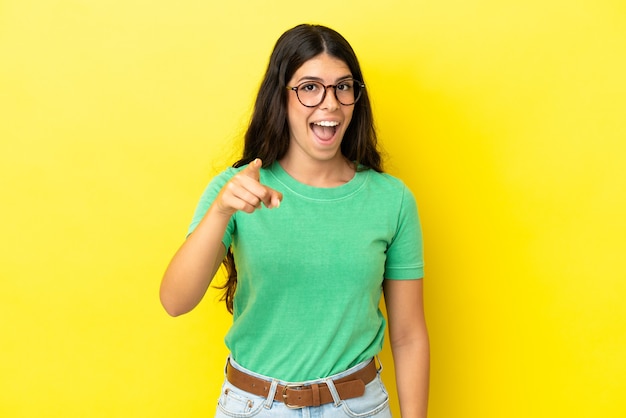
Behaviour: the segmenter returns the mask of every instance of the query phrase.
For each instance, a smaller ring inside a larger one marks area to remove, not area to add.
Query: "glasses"
[[[300,103],[307,107],[315,107],[319,105],[324,101],[328,88],[333,88],[336,99],[341,104],[347,106],[352,105],[357,102],[360,97],[365,86],[363,82],[351,78],[340,81],[335,85],[325,85],[320,82],[314,81],[306,81],[294,87],[288,85],[286,88],[295,92]]]

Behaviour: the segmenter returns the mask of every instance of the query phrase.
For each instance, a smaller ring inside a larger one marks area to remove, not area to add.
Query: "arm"
[[[283,194],[259,183],[259,173],[262,163],[257,159],[233,177],[222,189],[195,230],[180,247],[167,267],[160,286],[160,300],[166,311],[174,317],[189,312],[201,301],[224,257],[226,250],[222,242],[223,237],[231,217],[237,211],[251,213],[260,208],[262,202],[267,208],[278,207]]]
[[[401,414],[402,418],[425,418],[427,414],[429,379],[429,343],[423,308],[423,280],[384,280],[383,287],[389,325],[390,342],[395,365],[396,377]]]
[[[221,240],[228,224],[230,217],[221,215],[212,205],[194,232],[188,237],[175,254],[164,273],[160,288],[160,300],[166,311],[172,316],[177,316],[189,312],[200,302],[207,290],[224,257],[226,251]]]

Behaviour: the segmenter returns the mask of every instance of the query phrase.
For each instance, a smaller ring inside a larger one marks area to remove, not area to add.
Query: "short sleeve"
[[[231,167],[227,169],[212,179],[205,189],[196,207],[187,235],[189,235],[194,231],[219,193],[222,188],[239,170]],[[232,237],[235,227],[234,217],[231,217],[223,238],[221,239],[226,249],[230,247],[232,241]]]
[[[421,226],[418,213],[417,206],[414,196],[408,188],[404,185],[400,207],[398,213],[398,220],[396,232],[387,249],[387,257],[385,265],[385,278],[402,280],[411,279],[421,279],[424,275],[423,246]]]

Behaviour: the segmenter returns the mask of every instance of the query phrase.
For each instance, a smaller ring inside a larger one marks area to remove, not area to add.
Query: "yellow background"
[[[426,305],[432,343],[431,418],[626,417],[626,172],[626,4],[621,0],[489,0],[297,2],[288,1],[0,0],[0,417],[212,417],[226,351],[221,340],[230,320],[213,290],[195,312],[177,319],[168,318],[158,303],[158,284],[167,262],[182,240],[199,195],[212,175],[232,162],[272,46],[282,32],[300,22],[322,23],[337,29],[349,39],[360,57],[373,103],[389,172],[404,179],[418,198],[424,229],[427,262]],[[384,380],[393,388],[393,370],[386,347]]]

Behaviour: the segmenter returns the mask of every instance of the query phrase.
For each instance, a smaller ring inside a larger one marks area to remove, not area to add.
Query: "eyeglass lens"
[[[345,105],[352,105],[358,100],[361,94],[361,82],[351,79],[340,81],[336,86],[326,86],[319,82],[313,81],[308,81],[301,84],[295,88],[298,98],[303,105],[313,107],[322,103],[325,97],[328,88],[333,88],[336,99],[342,104]]]

